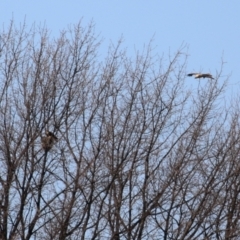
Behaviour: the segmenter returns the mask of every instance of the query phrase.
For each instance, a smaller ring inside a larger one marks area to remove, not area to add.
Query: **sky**
[[[95,25],[95,31],[104,40],[103,45],[107,46],[111,43],[115,44],[122,36],[124,40],[123,46],[126,47],[129,54],[133,54],[137,50],[141,50],[153,38],[153,45],[156,52],[160,55],[176,52],[184,44],[189,55],[187,68],[190,72],[194,71],[196,72],[200,71],[211,72],[213,75],[220,70],[222,60],[224,64],[222,79],[230,75],[229,85],[232,90],[239,89],[240,79],[240,10],[240,1],[234,0],[230,1],[204,0],[186,1],[188,0],[169,0],[165,1],[155,0],[148,1],[138,0],[106,0],[96,1],[70,0],[66,1],[60,0],[22,1],[12,0],[0,1],[0,23],[6,26],[13,18],[15,23],[23,23],[25,18],[27,25],[38,24],[45,24],[53,35],[58,35],[59,31],[66,29],[69,25],[76,24],[82,19],[82,25],[87,27],[91,20]]]

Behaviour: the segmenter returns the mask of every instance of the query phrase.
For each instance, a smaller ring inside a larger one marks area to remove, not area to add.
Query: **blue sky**
[[[157,53],[168,55],[169,51],[173,53],[177,51],[182,44],[187,44],[189,56],[188,65],[189,71],[209,71],[214,74],[220,67],[222,57],[225,63],[223,75],[231,75],[229,84],[236,89],[240,80],[240,1],[235,0],[229,1],[205,0],[198,1],[176,0],[161,1],[159,0],[144,1],[128,0],[105,0],[93,1],[73,0],[65,1],[61,0],[21,1],[6,0],[0,2],[0,7],[1,11],[0,20],[1,24],[7,25],[12,18],[17,23],[23,22],[25,17],[28,25],[34,23],[41,24],[45,23],[54,35],[71,24],[78,23],[81,18],[83,25],[87,26],[92,19],[95,24],[95,30],[103,40],[107,47],[110,42],[116,43],[122,35],[124,39],[124,45],[128,50],[130,54],[137,50],[143,49],[144,44],[148,44],[150,40],[154,37],[153,45]]]

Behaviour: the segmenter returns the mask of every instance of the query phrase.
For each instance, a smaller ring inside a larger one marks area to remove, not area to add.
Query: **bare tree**
[[[120,40],[115,46],[110,46],[105,59],[100,62],[100,42],[94,32],[94,24],[83,29],[80,23],[65,31],[61,32],[58,38],[51,38],[48,29],[33,27],[29,29],[24,25],[17,28],[12,22],[9,27],[1,31],[0,56],[0,196],[0,239],[7,239],[185,239],[238,239],[240,234],[239,179],[240,166],[239,161],[239,111],[236,107],[224,108],[223,97],[225,86],[218,81],[221,75],[221,68],[215,79],[203,80],[196,89],[190,89],[186,80],[187,55],[183,47],[167,59],[156,56],[150,45],[131,59],[122,48]]]

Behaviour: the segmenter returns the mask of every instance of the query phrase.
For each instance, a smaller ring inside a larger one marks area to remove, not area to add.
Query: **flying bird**
[[[190,77],[193,76],[195,76],[196,79],[201,78],[207,78],[214,79],[211,74],[207,73],[190,73],[186,75]]]

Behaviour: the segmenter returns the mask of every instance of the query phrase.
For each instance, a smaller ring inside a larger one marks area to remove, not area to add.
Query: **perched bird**
[[[49,151],[53,146],[56,140],[57,141],[58,139],[52,132],[48,131],[46,131],[46,136],[41,138],[42,143],[42,147],[45,151]]]
[[[201,78],[207,78],[214,79],[211,74],[207,73],[190,73],[186,75],[190,77],[193,76],[195,76],[196,79]]]
[[[42,144],[42,148],[46,151],[48,151],[53,147],[54,141],[52,141],[52,138],[48,137],[44,136],[46,137],[42,137],[41,140]]]

